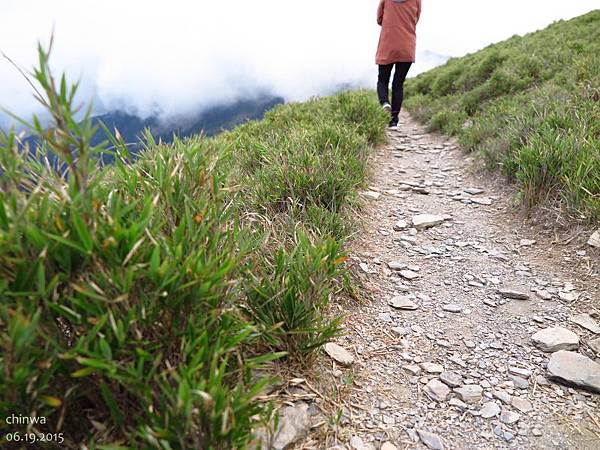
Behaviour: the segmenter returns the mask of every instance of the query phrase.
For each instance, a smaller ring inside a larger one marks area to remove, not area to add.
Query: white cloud
[[[182,112],[252,94],[258,89],[267,89],[290,100],[299,100],[325,92],[343,83],[372,86],[376,72],[374,56],[379,30],[375,22],[376,0],[348,0],[341,2],[322,0],[262,0],[258,1],[156,0],[2,0],[0,7],[0,48],[24,67],[31,68],[35,61],[35,44],[38,39],[47,40],[54,23],[56,38],[53,60],[56,71],[66,69],[71,77],[83,79],[86,97],[95,91],[110,107],[125,102],[148,114],[156,103],[167,113]],[[419,49],[450,55],[461,55],[515,34],[535,30],[561,18],[569,18],[600,7],[600,0],[578,2],[523,0],[492,2],[457,0],[423,0],[423,15],[419,30]],[[29,114],[35,107],[28,87],[9,64],[2,60],[0,64],[0,104],[20,114]]]

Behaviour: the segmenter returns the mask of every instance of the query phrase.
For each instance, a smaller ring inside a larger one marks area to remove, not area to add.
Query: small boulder
[[[413,216],[412,220],[414,228],[421,230],[434,227],[452,218],[448,215],[440,215],[422,214],[420,215]]]
[[[595,232],[594,232],[588,241],[588,245],[589,245],[596,248],[600,248],[600,229],[599,229]]]

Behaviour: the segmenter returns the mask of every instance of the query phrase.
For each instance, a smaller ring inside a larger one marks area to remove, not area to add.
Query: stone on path
[[[588,342],[589,347],[597,354],[600,355],[600,338],[598,338]]]
[[[530,298],[529,294],[522,291],[517,290],[508,288],[502,288],[498,290],[498,293],[502,296],[506,298],[518,300],[527,300]]]
[[[425,391],[428,396],[433,400],[440,402],[445,402],[450,394],[450,388],[439,380],[437,379],[431,379],[425,387]]]
[[[467,188],[462,190],[469,195],[476,195],[481,194],[485,192],[483,189],[477,188]]]
[[[533,410],[533,408],[532,404],[529,400],[520,398],[518,397],[513,397],[511,405],[516,409],[522,413],[527,413]]]
[[[346,350],[342,347],[334,343],[327,343],[324,348],[325,352],[333,359],[339,363],[346,366],[352,365],[354,361],[354,357]]]
[[[447,371],[440,374],[440,380],[447,385],[453,388],[458,387],[461,385],[463,380],[461,375],[455,372],[451,371]]]
[[[401,276],[406,279],[410,281],[414,280],[419,278],[419,274],[413,271],[409,270],[402,270],[400,273]]]
[[[444,446],[442,440],[435,434],[422,430],[416,429],[417,432],[421,440],[429,449],[436,450],[444,450]]]
[[[596,248],[600,248],[600,229],[599,229],[594,233],[592,235],[588,241],[588,245],[589,245]]]
[[[386,442],[381,446],[381,450],[398,450],[397,447],[390,442]]]
[[[466,385],[459,388],[453,390],[459,395],[460,399],[466,403],[477,403],[481,400],[483,392],[483,388],[478,385]]]
[[[308,412],[309,406],[305,402],[301,402],[293,406],[285,406],[280,412],[278,428],[274,435],[273,441],[270,447],[275,450],[282,450],[287,448],[292,444],[303,438],[307,435],[310,428],[310,417]]]
[[[547,353],[551,353],[563,350],[577,350],[579,346],[579,337],[571,331],[562,327],[551,327],[540,331],[533,335],[532,338],[533,343],[541,350]]]
[[[486,402],[480,411],[481,418],[488,419],[495,417],[499,414],[500,414],[501,410],[500,406],[497,403],[493,402]]]
[[[392,307],[396,309],[403,310],[418,310],[418,305],[412,301],[412,296],[397,296],[389,300],[388,304]]]
[[[589,358],[578,353],[567,351],[559,351],[552,354],[548,366],[549,378],[554,381],[586,389],[600,394],[600,365]]]
[[[536,240],[526,239],[521,239],[520,242],[520,246],[522,247],[526,247],[535,245],[537,242]]]
[[[451,219],[451,216],[447,215],[440,215],[423,214],[419,215],[413,216],[412,220],[414,228],[419,229],[425,229],[437,226],[446,221]]]
[[[492,200],[488,197],[474,197],[470,198],[471,202],[481,205],[488,206],[492,205]]]
[[[455,304],[447,304],[443,306],[443,310],[447,312],[454,313],[460,313],[463,311],[463,307],[461,305]]]
[[[408,223],[404,220],[399,220],[393,227],[394,231],[402,231],[408,228]]]
[[[387,264],[389,269],[395,271],[399,271],[406,268],[407,266],[407,264],[397,261],[392,261]]]
[[[430,374],[441,374],[444,370],[443,366],[438,364],[429,362],[426,362],[421,364],[421,366],[425,372],[429,373]]]
[[[520,419],[520,415],[517,413],[507,410],[503,410],[500,415],[500,421],[503,423],[507,425],[511,425],[517,423]]]
[[[570,318],[570,321],[590,331],[595,334],[600,334],[600,325],[588,314],[580,314]]]
[[[365,197],[372,200],[380,200],[378,199],[382,196],[381,195],[379,192],[371,191],[365,191],[361,194]]]

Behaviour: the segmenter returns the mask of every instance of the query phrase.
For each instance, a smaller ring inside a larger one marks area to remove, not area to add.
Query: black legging
[[[412,63],[410,62],[397,62],[399,63],[384,65],[379,65],[379,73],[377,87],[379,100],[382,105],[385,103],[389,103],[389,83],[393,67],[396,66],[392,86],[392,115],[393,119],[397,120],[403,101],[403,89],[405,80]]]

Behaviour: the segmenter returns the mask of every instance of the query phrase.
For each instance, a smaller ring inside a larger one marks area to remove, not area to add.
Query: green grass
[[[274,108],[261,120],[211,139],[200,137],[159,146],[149,136],[146,148],[134,164],[129,161],[123,141],[108,135],[118,159],[114,167],[102,168],[95,164],[99,153],[108,151],[108,143],[92,149],[88,142],[95,131],[88,115],[81,124],[73,121],[75,87],[53,79],[48,67],[48,53],[40,48],[40,61],[35,73],[45,107],[54,119],[51,129],[44,130],[36,119],[28,127],[57,155],[67,171],[66,177],[30,157],[12,134],[0,136],[0,425],[4,447],[8,431],[65,433],[61,448],[91,448],[222,449],[245,448],[255,427],[268,415],[269,406],[256,400],[269,380],[256,378],[256,370],[275,360],[280,364],[308,364],[320,346],[339,333],[339,319],[327,317],[326,309],[332,295],[344,288],[343,244],[351,229],[348,211],[355,205],[357,188],[364,182],[368,149],[383,140],[386,119],[372,93],[356,92]],[[4,418],[10,414],[47,417],[48,424],[34,428],[7,429]]]
[[[559,200],[594,221],[600,220],[600,10],[574,19],[556,23],[544,30],[521,37],[517,36],[461,58],[452,59],[446,64],[408,81],[406,107],[419,119],[427,123],[430,129],[457,136],[464,147],[482,155],[489,169],[499,169],[511,180],[520,184],[525,202],[530,207],[546,200]]]

